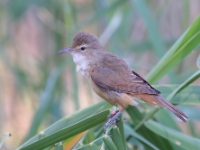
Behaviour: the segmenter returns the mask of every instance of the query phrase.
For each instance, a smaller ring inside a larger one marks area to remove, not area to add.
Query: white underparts
[[[76,71],[80,73],[80,74],[84,76],[89,66],[89,61],[82,55],[78,53],[72,53],[73,59],[77,66],[76,67]]]

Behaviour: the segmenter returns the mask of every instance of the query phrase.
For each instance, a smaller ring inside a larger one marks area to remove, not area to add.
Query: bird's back
[[[98,65],[92,70],[91,77],[94,82],[101,88],[102,88],[106,90],[110,90],[123,93],[130,94],[151,94],[156,95],[161,93],[155,89],[144,79],[136,73],[131,70],[126,63],[126,62],[117,56],[106,52],[98,62]]]

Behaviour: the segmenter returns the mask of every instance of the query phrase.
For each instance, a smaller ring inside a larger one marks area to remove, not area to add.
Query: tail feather
[[[188,117],[180,110],[168,101],[164,100],[163,98],[159,96],[159,99],[162,99],[158,101],[161,101],[161,106],[166,108],[172,112],[183,121],[186,122],[187,122]]]
[[[144,101],[153,105],[157,105],[161,107],[163,107],[167,109],[173,113],[184,122],[187,122],[188,117],[180,110],[168,101],[161,97],[162,96],[156,95],[134,95],[134,97],[137,97]]]

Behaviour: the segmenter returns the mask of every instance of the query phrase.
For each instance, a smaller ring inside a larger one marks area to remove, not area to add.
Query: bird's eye
[[[83,46],[81,48],[82,51],[86,49],[85,48],[87,47]]]

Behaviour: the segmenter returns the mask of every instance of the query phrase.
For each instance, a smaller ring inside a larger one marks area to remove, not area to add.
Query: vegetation
[[[1,73],[1,100],[2,106],[0,119],[1,135],[8,131],[14,136],[6,139],[7,133],[0,143],[0,149],[4,142],[4,149],[31,150],[51,149],[60,150],[64,149],[83,150],[94,150],[98,149],[117,150],[147,149],[174,150],[195,150],[200,149],[200,134],[197,129],[199,124],[200,84],[200,55],[199,47],[200,41],[200,17],[194,18],[191,11],[194,5],[189,1],[178,2],[168,1],[123,0],[109,1],[100,0],[94,1],[52,1],[27,0],[23,1],[2,2],[1,9],[0,49],[1,55],[0,65]],[[76,74],[75,67],[70,57],[58,54],[59,50],[70,46],[74,34],[82,29],[99,36],[102,44],[106,50],[111,51],[126,60],[133,70],[147,76],[146,79],[160,91],[163,97],[170,101],[188,115],[189,119],[187,124],[180,121],[173,114],[166,110],[153,107],[142,102],[138,107],[128,107],[121,117],[118,127],[113,126],[107,130],[106,134],[103,134],[103,127],[112,106],[92,93],[88,85],[82,77]],[[181,5],[182,7],[175,7]]]

